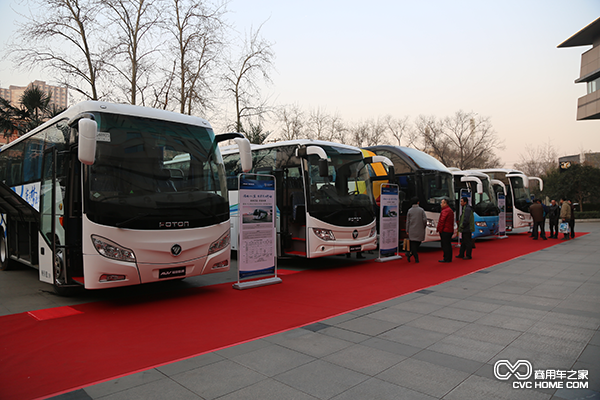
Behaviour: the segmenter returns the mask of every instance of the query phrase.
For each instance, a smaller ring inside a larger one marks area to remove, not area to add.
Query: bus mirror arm
[[[238,137],[234,139],[239,149],[240,160],[243,172],[248,173],[252,168],[252,154],[251,150],[250,143],[247,138],[240,138]]]
[[[543,180],[541,178],[537,177],[528,177],[529,180],[536,180],[540,183],[539,184],[540,191],[543,191]]]
[[[464,176],[462,177],[461,178],[461,182],[476,182],[477,184],[477,192],[478,194],[482,194],[483,192],[483,185],[480,179],[476,177],[472,176]]]
[[[501,187],[502,187],[504,195],[505,193],[506,195],[506,187],[505,185],[502,181],[494,179],[491,179],[490,181],[493,185],[497,185]]]
[[[78,157],[81,163],[88,165],[94,165],[96,149],[96,143],[97,125],[95,121],[87,118],[83,118],[78,121],[79,140],[78,149]]]

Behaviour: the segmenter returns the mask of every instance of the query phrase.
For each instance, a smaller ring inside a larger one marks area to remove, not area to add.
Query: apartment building
[[[587,94],[578,99],[577,110],[577,120],[587,120],[600,119],[600,18],[597,19],[562,43],[558,45],[558,48],[574,47],[581,46],[593,46],[582,54],[580,77],[574,83],[585,83],[587,87]]]
[[[0,88],[0,96],[10,101],[12,105],[16,107],[20,106],[20,98],[27,89],[33,86],[37,86],[45,92],[51,95],[50,107],[55,104],[59,108],[64,109],[68,107],[68,93],[66,87],[62,87],[50,85],[43,81],[37,80],[26,86],[19,86],[11,85],[8,89]]]

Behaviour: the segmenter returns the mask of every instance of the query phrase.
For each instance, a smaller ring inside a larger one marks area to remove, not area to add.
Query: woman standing
[[[411,201],[412,206],[407,213],[406,224],[406,232],[410,241],[410,249],[407,254],[407,258],[410,263],[411,256],[414,256],[415,262],[419,264],[418,250],[421,243],[425,238],[425,231],[427,222],[427,218],[424,210],[419,205],[419,201],[417,197],[414,197]]]

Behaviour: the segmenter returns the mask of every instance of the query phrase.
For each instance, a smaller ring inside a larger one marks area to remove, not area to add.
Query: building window
[[[587,93],[589,94],[594,92],[600,89],[600,77],[591,82],[587,82]]]

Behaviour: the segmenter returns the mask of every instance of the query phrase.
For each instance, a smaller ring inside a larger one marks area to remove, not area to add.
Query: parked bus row
[[[405,218],[412,198],[418,198],[427,215],[426,241],[440,240],[436,230],[443,198],[455,209],[462,189],[471,192],[478,230],[474,237],[497,234],[498,214],[496,189],[501,188],[507,195],[507,229],[529,226],[529,178],[518,171],[505,170],[458,171],[449,169],[433,157],[415,149],[395,146],[374,146],[363,149],[342,144],[307,139],[252,146],[240,133],[215,135],[207,120],[186,115],[136,106],[90,101],[80,103],[0,149],[0,269],[7,269],[16,262],[39,269],[39,280],[52,284],[59,293],[80,286],[90,289],[124,286],[226,271],[230,265],[230,249],[237,250],[238,214],[238,176],[243,173],[275,176],[277,204],[274,216],[261,209],[254,210],[253,219],[277,218],[277,256],[295,256],[311,258],[377,249],[378,199],[382,183],[398,184],[400,196],[400,241],[404,238]],[[235,139],[236,145],[219,148],[219,142]]]

